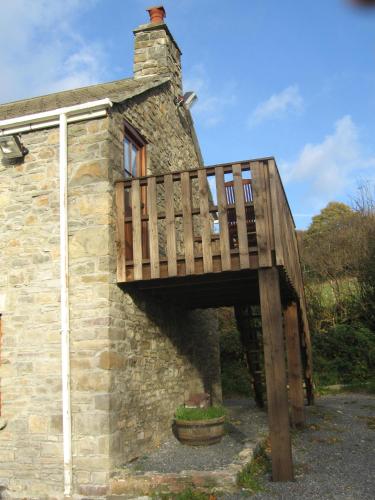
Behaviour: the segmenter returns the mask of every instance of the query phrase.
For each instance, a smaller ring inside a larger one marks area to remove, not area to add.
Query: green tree
[[[358,296],[358,283],[356,278],[358,273],[358,255],[364,251],[361,247],[364,238],[358,238],[358,234],[361,230],[361,218],[359,214],[344,203],[332,202],[315,217],[307,231],[302,235],[302,260],[307,288],[307,295],[310,299],[309,303],[320,311],[320,316],[325,312],[323,320],[329,324],[345,321],[353,314],[353,304]]]
[[[357,196],[354,200],[354,205],[356,212],[361,216],[361,235],[363,242],[363,246],[360,263],[358,269],[358,279],[361,291],[361,304],[362,308],[363,322],[375,331],[375,183],[365,182],[359,186]]]

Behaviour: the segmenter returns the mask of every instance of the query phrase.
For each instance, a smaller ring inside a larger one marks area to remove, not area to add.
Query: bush
[[[356,325],[342,324],[334,327],[325,332],[316,333],[312,336],[314,357],[315,379],[318,385],[346,384],[356,382],[363,382],[375,376],[375,334],[366,327],[360,324]]]
[[[252,392],[252,387],[249,372],[245,361],[243,349],[240,340],[239,333],[235,328],[221,331],[220,339],[221,361],[222,385],[223,394],[227,397],[236,396],[250,396]]]
[[[222,389],[224,397],[230,397],[243,396],[248,397],[252,396],[252,385],[248,370],[242,358],[235,360],[226,360],[222,352],[221,370],[222,382]]]

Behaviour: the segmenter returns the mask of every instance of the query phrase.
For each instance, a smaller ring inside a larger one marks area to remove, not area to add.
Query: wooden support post
[[[288,370],[289,396],[291,407],[292,426],[296,427],[303,427],[305,423],[304,401],[302,369],[301,352],[298,315],[297,305],[294,303],[284,311],[284,326],[287,352]]]
[[[305,352],[306,360],[304,371],[304,375],[306,388],[306,393],[308,405],[314,405],[314,393],[313,376],[312,378],[313,371],[312,354],[312,350],[310,334],[308,322],[306,312],[306,307],[304,303],[303,309],[299,308],[302,313],[304,334],[303,338],[304,342],[304,348]]]
[[[263,339],[268,409],[268,417],[270,433],[272,470],[272,481],[288,481],[294,479],[289,422],[289,415],[283,331],[282,311],[280,295],[280,288],[278,271],[276,267],[259,269],[259,284]]]

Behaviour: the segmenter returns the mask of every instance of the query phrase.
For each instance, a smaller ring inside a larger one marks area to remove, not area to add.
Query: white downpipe
[[[64,496],[70,496],[72,491],[72,442],[71,419],[70,375],[70,331],[69,298],[68,269],[69,269],[68,248],[67,186],[67,181],[68,177],[67,170],[68,165],[67,158],[67,114],[61,113],[59,122],[60,126],[59,130],[60,134],[59,165],[60,191],[60,276],[61,298],[61,355],[62,377],[62,404],[63,426],[63,447],[64,469]]]

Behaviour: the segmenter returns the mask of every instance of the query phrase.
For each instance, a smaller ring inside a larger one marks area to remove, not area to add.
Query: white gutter
[[[59,118],[49,121],[44,122],[30,123],[27,125],[11,128],[0,130],[0,136],[9,135],[32,131],[40,129],[44,129],[59,126]],[[85,120],[90,119],[106,116],[108,109],[98,110],[99,111],[88,112],[83,114],[71,116],[72,117],[67,116],[67,124]]]
[[[61,327],[61,362],[62,396],[63,434],[64,480],[64,497],[70,497],[72,493],[72,437],[71,414],[70,367],[70,326],[69,303],[69,260],[68,237],[68,162],[67,127],[68,123],[94,118],[107,115],[107,109],[113,105],[109,99],[100,100],[74,106],[56,109],[51,111],[5,120],[0,120],[0,135],[7,135],[55,126],[59,126],[59,171],[60,225],[60,305]]]
[[[95,110],[102,110],[112,106],[112,102],[107,98],[67,107],[60,108],[40,113],[32,114],[10,119],[0,120],[0,128],[5,134],[5,130],[16,125],[21,126],[26,126],[32,123],[45,123],[54,119],[58,119],[61,114],[65,114],[71,117],[75,115],[82,115],[82,111],[90,110],[91,113]]]

